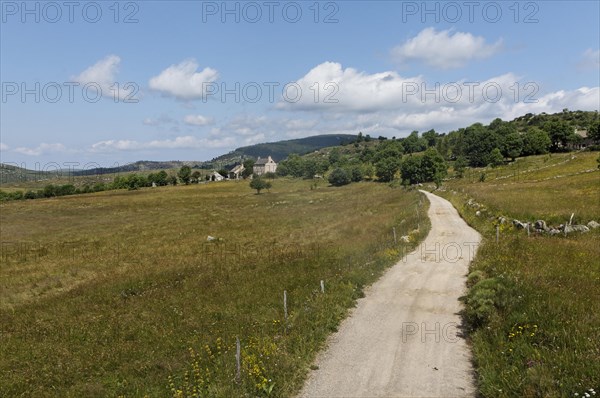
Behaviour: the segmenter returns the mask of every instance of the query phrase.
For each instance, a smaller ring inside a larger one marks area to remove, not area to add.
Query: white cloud
[[[95,89],[100,92],[102,96],[114,99],[117,98],[123,100],[133,100],[132,94],[138,90],[131,85],[122,84],[117,81],[116,77],[118,73],[121,59],[118,55],[109,55],[86,69],[78,75],[71,77],[74,81],[82,85],[90,85],[90,88]]]
[[[306,75],[295,82],[300,88],[302,95],[298,100],[294,99],[295,93],[290,89],[288,94],[281,99],[277,105],[278,109],[289,109],[312,110],[325,108],[338,111],[365,112],[372,112],[398,107],[398,101],[402,99],[403,87],[410,83],[420,84],[424,80],[420,77],[404,78],[392,71],[372,74],[367,74],[352,68],[343,68],[341,64],[332,62],[325,62],[310,70]],[[318,87],[318,95],[315,95],[315,87]]]
[[[184,117],[184,122],[189,125],[198,126],[205,126],[214,124],[214,119],[210,117],[208,117],[201,115],[188,115]]]
[[[392,51],[392,57],[398,62],[403,63],[413,61],[421,61],[432,67],[443,69],[456,68],[463,66],[468,62],[475,59],[484,59],[490,57],[502,48],[502,39],[500,39],[493,44],[487,44],[485,38],[480,36],[475,36],[470,33],[460,32],[453,32],[449,30],[438,31],[434,28],[430,27],[423,30],[416,36],[396,47]]]
[[[163,71],[157,76],[151,78],[149,82],[149,87],[168,96],[172,96],[181,100],[191,100],[203,98],[206,93],[207,83],[211,83],[217,80],[218,76],[218,72],[212,68],[206,67],[202,71],[197,72],[199,65],[194,59],[186,60],[176,65],[172,65]]]
[[[39,156],[45,154],[55,153],[60,152],[67,152],[68,150],[64,144],[58,143],[46,144],[48,143],[42,143],[35,148],[23,147],[18,147],[14,149],[14,152],[29,156]]]
[[[600,50],[593,50],[589,48],[582,54],[582,58],[578,65],[581,69],[587,69],[598,70],[600,67]]]
[[[219,148],[229,147],[235,143],[234,139],[229,137],[225,137],[217,139],[200,138],[191,136],[181,136],[173,139],[157,140],[142,142],[131,140],[107,140],[98,142],[92,145],[89,151],[93,152],[135,151],[141,150],[164,149],[196,149]]]
[[[163,114],[164,115],[161,115],[157,118],[146,118],[141,122],[145,125],[150,126],[156,126],[170,124],[178,124],[177,120],[174,119],[168,116]]]
[[[7,151],[9,148],[9,146],[1,142],[0,143],[0,151]]]
[[[281,138],[281,131],[287,136],[302,136],[332,133],[365,133],[391,136],[406,134],[415,129],[421,131],[433,128],[440,131],[448,131],[477,122],[488,123],[496,117],[509,120],[527,113],[558,112],[565,108],[587,110],[596,110],[600,108],[599,87],[546,93],[535,83],[530,83],[522,77],[508,73],[480,81],[465,79],[454,82],[438,82],[426,80],[423,76],[403,77],[392,71],[369,74],[352,68],[344,68],[338,63],[326,62],[315,67],[296,82],[305,94],[296,104],[281,98],[276,107],[281,110],[292,111],[306,111],[320,119],[317,125],[302,127],[302,122],[275,123],[270,120],[262,123],[280,129],[277,133]],[[336,102],[326,103],[322,99],[326,89],[320,92],[321,101],[315,101],[311,88],[317,83],[322,90],[327,82],[332,82],[339,89],[335,94]]]

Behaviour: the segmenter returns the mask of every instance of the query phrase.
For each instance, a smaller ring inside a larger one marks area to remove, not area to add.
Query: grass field
[[[449,181],[442,195],[451,200],[465,219],[482,233],[484,239],[471,269],[466,315],[472,329],[470,334],[477,368],[480,394],[487,397],[573,397],[575,393],[582,397],[590,388],[600,391],[600,230],[566,236],[528,235],[525,231],[502,226],[499,243],[495,242],[495,217],[501,215],[526,221],[544,219],[552,223],[564,223],[575,212],[574,222],[600,221],[600,172],[595,161],[598,153],[579,153],[525,158],[496,170],[473,170],[473,178]],[[469,197],[486,207],[481,216],[475,216],[476,209],[465,205]],[[486,182],[477,182],[482,171],[487,173]]]
[[[427,234],[426,205],[419,206],[419,192],[373,183],[359,183],[340,188],[327,187],[324,182],[316,189],[310,189],[311,181],[277,179],[271,191],[256,196],[245,181],[125,191],[116,191],[0,204],[2,252],[0,272],[0,396],[55,396],[60,397],[129,396],[291,396],[300,386],[310,364],[328,334],[335,329],[364,288],[400,257],[405,248],[393,242],[392,227],[399,235],[413,234],[408,249]],[[236,336],[241,340],[241,373],[238,380],[235,356]],[[288,319],[284,319],[283,292],[287,293]],[[417,207],[421,214],[421,231],[415,231],[418,220]],[[207,235],[217,238],[208,243]],[[324,280],[325,294],[319,287]]]

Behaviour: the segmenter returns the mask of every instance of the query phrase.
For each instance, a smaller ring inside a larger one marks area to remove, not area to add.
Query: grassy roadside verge
[[[261,396],[288,397],[299,389],[317,351],[369,285],[403,254],[426,236],[429,227],[424,222],[427,206],[420,207],[421,230],[415,231],[419,218],[414,208],[423,197],[417,192],[375,183],[354,184],[340,188],[320,187],[312,190],[308,181],[279,179],[270,193],[255,195],[245,183],[222,183],[197,186],[110,192],[0,205],[2,243],[25,243],[19,248],[3,244],[0,302],[0,395],[61,396]],[[410,234],[413,240],[405,248],[393,242],[392,227],[397,228],[398,237]],[[241,377],[236,378],[235,337],[241,340]],[[283,290],[287,293],[288,318],[283,315]],[[218,239],[207,243],[208,234]],[[319,287],[324,280],[325,294]]]
[[[516,230],[506,224],[501,226],[499,243],[496,243],[496,220],[498,216],[513,217],[526,221],[545,219],[554,222],[564,221],[575,207],[585,215],[577,217],[584,223],[590,220],[581,217],[600,216],[597,200],[600,189],[597,183],[598,172],[565,175],[556,167],[558,178],[540,179],[532,172],[530,178],[511,184],[492,182],[470,184],[464,181],[449,182],[446,192],[436,192],[452,202],[464,219],[482,234],[483,240],[470,271],[468,282],[470,288],[466,299],[466,312],[477,370],[480,395],[487,397],[508,396],[531,397],[573,397],[576,393],[582,396],[591,389],[598,392],[600,388],[600,271],[600,230],[566,236],[528,235],[524,230]],[[562,191],[555,189],[552,194],[539,197],[536,193],[548,190],[548,181],[553,181],[552,186],[571,187]],[[477,216],[477,209],[465,204],[472,198],[486,208]],[[586,170],[588,158],[582,155],[582,170]],[[588,193],[583,196],[573,196],[577,190]]]

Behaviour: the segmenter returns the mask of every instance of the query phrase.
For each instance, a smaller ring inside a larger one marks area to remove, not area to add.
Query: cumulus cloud
[[[107,140],[98,142],[92,145],[89,151],[93,152],[135,151],[153,149],[196,149],[219,148],[229,147],[236,142],[231,138],[227,137],[216,139],[199,138],[192,136],[180,136],[173,139],[157,140],[142,142],[134,140]]]
[[[36,147],[32,148],[28,147],[18,147],[14,149],[14,152],[29,156],[37,156],[54,153],[61,152],[67,152],[68,150],[66,146],[60,143],[55,143],[49,144],[45,143],[41,143]]]
[[[201,115],[188,115],[184,117],[184,122],[189,125],[198,126],[205,126],[214,124],[214,120],[212,117],[208,117]]]
[[[372,74],[368,74],[349,67],[344,69],[340,63],[326,62],[315,67],[289,87],[295,87],[284,91],[284,95],[278,103],[276,108],[283,109],[295,109],[308,110],[325,108],[340,111],[374,112],[393,107],[397,107],[397,102],[402,96],[403,87],[410,83],[420,84],[424,80],[420,77],[403,78],[397,72],[391,71]],[[291,90],[297,91],[302,94],[297,97]],[[291,94],[286,94],[287,90]],[[314,93],[318,90],[318,94]]]
[[[120,84],[116,79],[121,61],[120,57],[116,55],[109,55],[86,69],[78,75],[72,77],[72,80],[82,85],[89,85],[90,88],[98,91],[102,96],[114,99],[126,100],[133,100],[132,95],[137,92],[137,88],[133,83],[127,84]]]
[[[319,117],[319,123],[305,129],[291,123],[278,126],[289,136],[301,136],[325,133],[363,133],[387,135],[402,135],[413,130],[435,129],[445,131],[467,126],[475,122],[487,123],[497,117],[508,120],[527,113],[558,112],[565,108],[587,110],[596,110],[600,108],[598,87],[552,92],[544,92],[542,87],[510,72],[479,81],[464,79],[452,82],[439,82],[427,80],[422,76],[404,77],[393,71],[369,74],[352,68],[344,68],[338,63],[326,62],[315,67],[295,82],[302,92],[309,93],[295,102],[288,101],[283,96],[277,104],[278,109],[292,112],[300,110]],[[324,87],[328,82],[334,83],[337,89],[335,96],[336,101],[323,102]],[[319,101],[315,101],[314,90],[318,85],[322,90]]]
[[[449,30],[438,31],[434,28],[430,27],[423,30],[415,37],[409,39],[405,42],[392,50],[392,56],[397,62],[404,63],[412,61],[419,61],[436,68],[445,69],[462,67],[471,60],[488,58],[499,51],[502,47],[502,39],[500,39],[493,44],[488,44],[483,36],[475,36],[470,33],[460,32],[453,32]]]
[[[202,71],[198,72],[199,65],[195,60],[191,59],[169,67],[161,72],[158,76],[152,77],[149,82],[149,87],[167,96],[171,96],[181,100],[190,100],[201,99],[206,95],[207,83],[212,83],[218,79],[218,72],[212,68],[206,67]]]

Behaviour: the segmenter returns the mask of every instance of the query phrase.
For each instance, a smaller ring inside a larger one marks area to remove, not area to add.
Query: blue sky
[[[321,134],[342,133],[404,137],[413,130],[445,132],[477,122],[488,123],[496,117],[508,120],[526,113],[555,112],[564,109],[598,110],[600,106],[600,3],[596,1],[450,2],[365,1],[250,2],[170,1],[27,2],[1,1],[1,161],[38,169],[48,162],[111,165],[143,160],[207,160],[243,145]]]

